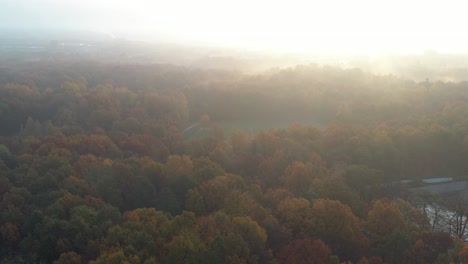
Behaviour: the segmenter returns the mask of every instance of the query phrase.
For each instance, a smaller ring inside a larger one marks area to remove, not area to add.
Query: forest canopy
[[[255,74],[247,74],[232,70],[204,69],[163,64],[125,64],[84,61],[78,62],[43,61],[24,64],[3,65],[0,72],[0,263],[342,263],[443,263],[467,261],[468,255],[466,223],[468,204],[465,200],[414,191],[414,187],[424,186],[423,179],[449,177],[462,182],[468,175],[468,82],[414,81],[391,75],[376,75],[357,69],[345,69],[331,66],[303,65]],[[431,217],[433,210],[441,213],[437,218]]]

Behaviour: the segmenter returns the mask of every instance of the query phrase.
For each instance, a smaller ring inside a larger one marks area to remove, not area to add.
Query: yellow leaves
[[[177,178],[181,176],[186,176],[191,175],[191,174],[193,170],[193,163],[190,157],[191,156],[185,155],[181,156],[177,155],[172,155],[170,156],[169,156],[165,166],[167,174],[170,178],[175,177],[173,178]]]
[[[311,204],[308,200],[301,198],[287,198],[279,204],[277,211],[278,220],[291,230],[292,234],[296,237],[309,237],[311,236],[323,238],[334,252],[350,257],[355,256],[357,257],[367,244],[367,241],[361,232],[359,219],[354,215],[349,207],[335,200],[329,200],[317,199]]]
[[[123,214],[123,220],[126,222],[140,222],[140,218],[137,212],[135,211],[128,211]]]
[[[162,211],[158,211],[154,208],[139,208],[134,210],[125,212],[123,215],[124,222],[134,222],[151,223],[160,226],[168,221],[168,219],[164,214]]]
[[[372,236],[377,239],[383,238],[391,234],[395,230],[405,230],[405,222],[404,218],[402,214],[396,205],[385,199],[381,199],[374,202],[371,210],[369,211],[366,225]]]
[[[48,158],[51,159],[55,158],[57,159],[61,159],[67,162],[68,163],[70,163],[73,157],[73,153],[69,150],[64,148],[53,148],[48,154]]]
[[[228,174],[224,176],[219,176],[213,179],[208,181],[201,184],[195,189],[189,191],[187,199],[187,205],[190,210],[196,210],[197,213],[201,214],[206,213],[210,213],[223,208],[226,197],[233,191],[238,190],[242,190],[244,184],[243,180],[240,176],[232,174]]]
[[[290,198],[288,197],[280,203],[277,209],[278,211],[278,217],[281,222],[286,223],[284,224],[294,232],[292,233],[306,232],[309,228],[310,224],[310,220],[312,216],[311,212],[310,203],[309,201],[303,198]]]
[[[83,177],[90,168],[99,166],[100,162],[95,155],[89,154],[85,154],[87,155],[81,155],[78,159],[73,165],[75,171],[77,172],[78,176],[79,176]]]
[[[235,230],[240,233],[243,238],[247,243],[256,245],[257,246],[264,246],[267,240],[267,234],[265,230],[254,220],[247,216],[241,217],[233,217],[232,222]]]
[[[197,221],[195,225],[194,230],[195,232],[198,236],[204,243],[208,243],[214,239],[222,233],[223,227],[222,229],[223,225],[220,221],[219,217],[216,218],[215,215],[205,216],[204,216],[197,218]],[[222,213],[218,213],[218,216],[221,215],[225,218],[228,216]]]
[[[291,190],[295,192],[302,192],[308,189],[313,182],[317,178],[321,178],[326,174],[326,170],[318,156],[317,159],[314,163],[310,163],[305,164],[301,162],[297,161],[292,162],[286,169],[284,173],[283,180],[284,184]]]
[[[68,193],[67,193],[57,200],[57,203],[66,211],[70,210],[75,207],[80,205],[84,204],[84,200],[79,196]]]
[[[139,257],[134,255],[128,256],[126,256],[126,255],[122,249],[118,248],[117,250],[117,248],[110,251],[102,253],[99,257],[99,258],[94,261],[91,261],[90,264],[131,264],[140,263],[140,261]]]
[[[199,217],[195,226],[195,232],[205,243],[210,244],[217,240],[223,244],[225,244],[227,258],[231,257],[243,259],[247,259],[249,254],[263,254],[260,252],[264,252],[267,241],[267,231],[254,220],[248,216],[243,216],[231,217],[221,212],[205,217]],[[224,263],[230,262],[226,259]]]
[[[408,231],[412,232],[413,235],[419,235],[424,232],[429,231],[430,225],[428,217],[424,215],[422,211],[413,207],[410,203],[400,198],[396,200],[395,199],[394,203],[398,208],[403,216],[405,220]]]
[[[312,219],[312,226],[315,232],[325,234],[332,237],[340,237],[344,240],[350,239],[348,240],[362,239],[362,235],[360,229],[359,219],[354,215],[349,207],[336,200],[320,199],[314,201],[311,209]]]
[[[168,258],[168,263],[189,263],[198,260],[198,255],[204,250],[204,246],[199,239],[195,235],[188,233],[177,236],[174,236],[172,239],[166,246],[168,253],[167,260]]]
[[[111,159],[107,158],[105,158],[102,163],[104,166],[111,167],[113,165],[113,161]]]
[[[117,147],[109,137],[105,135],[96,133],[97,134],[84,135],[80,135],[69,137],[67,141],[67,148],[72,149],[82,155],[88,154],[92,154],[99,157],[99,156],[110,157],[114,157],[119,155],[119,150]]]

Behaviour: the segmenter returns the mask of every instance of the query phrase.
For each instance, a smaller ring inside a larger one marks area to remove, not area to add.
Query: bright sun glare
[[[245,47],[272,50],[319,52],[363,52],[367,53],[390,52],[408,53],[431,49],[450,52],[467,51],[468,43],[468,30],[466,30],[465,7],[464,2],[449,0],[444,1],[398,0],[389,1],[367,0],[342,1],[338,0],[308,1],[302,0],[277,1],[271,0],[238,0],[234,1],[218,0],[199,0],[195,1],[179,0],[136,0],[132,1],[116,0],[70,0],[66,1],[50,0],[31,0],[39,5],[45,3],[55,5],[57,9],[66,8],[73,11],[67,16],[71,17],[75,15],[88,26],[101,31],[130,33],[135,36],[150,37],[154,40],[166,39],[188,43],[218,45],[234,47]]]

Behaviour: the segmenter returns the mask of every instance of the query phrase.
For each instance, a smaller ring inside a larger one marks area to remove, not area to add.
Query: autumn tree
[[[357,260],[367,249],[367,240],[361,230],[360,221],[353,213],[349,207],[336,200],[318,199],[314,201],[310,210],[311,217],[310,218],[311,234],[322,239],[326,243],[330,246],[331,250],[343,259]]]
[[[295,161],[289,165],[286,169],[284,173],[283,180],[284,184],[292,191],[298,193],[303,193],[310,187],[314,180],[314,179],[321,178],[325,175],[326,171],[321,162],[315,164],[311,163],[303,164],[305,163]]]
[[[82,263],[81,258],[82,257],[74,252],[68,252],[66,253],[62,253],[59,258],[58,260],[54,261],[54,264],[80,264]]]
[[[370,235],[372,247],[378,255],[383,256],[384,261],[391,263],[401,263],[402,260],[409,252],[411,244],[411,238],[409,233],[408,235],[408,226],[403,215],[397,206],[393,203],[386,199],[373,201],[372,208],[369,212],[367,218],[366,227]]]
[[[296,240],[289,244],[283,247],[279,253],[278,257],[279,263],[303,264],[307,263],[320,264],[328,264],[331,251],[329,247],[324,243],[320,240],[316,240],[312,241],[308,238],[304,239]]]
[[[139,258],[144,260],[153,257],[151,256],[162,257],[164,253],[164,246],[166,242],[163,233],[166,228],[170,224],[169,219],[165,216],[163,212],[155,210],[154,208],[143,208],[125,212],[123,216],[123,224],[113,226],[109,229],[108,234],[104,242],[108,248],[117,248],[122,247],[124,255],[129,256],[134,254],[137,250]],[[178,234],[170,234],[174,236]]]
[[[216,211],[222,209],[224,206],[224,202],[227,196],[233,191],[237,189],[242,190],[244,186],[243,179],[239,176],[231,174],[226,175],[217,177],[200,185],[193,189],[188,191],[187,195],[186,204],[186,208],[198,214],[202,215]]]
[[[289,197],[285,199],[278,205],[277,212],[278,219],[287,227],[291,230],[292,234],[299,237],[309,234],[312,227],[311,219],[313,217],[311,209],[311,205],[309,201],[303,198],[291,198]]]
[[[331,176],[323,179],[316,179],[313,183],[310,188],[310,195],[315,198],[320,198],[324,199],[337,200],[351,208],[355,214],[360,214],[362,209],[360,198],[358,194],[346,185],[342,178],[335,176]]]

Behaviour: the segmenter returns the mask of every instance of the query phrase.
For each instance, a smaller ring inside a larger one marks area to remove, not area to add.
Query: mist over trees
[[[330,66],[304,65],[248,75],[235,70],[208,69],[162,64],[137,64],[93,62],[42,61],[1,66],[0,78],[0,263],[341,263],[444,263],[466,261],[468,254],[466,224],[467,204],[459,199],[449,207],[441,201],[451,198],[413,192],[411,188],[423,185],[421,179],[444,177],[466,180],[468,169],[468,82],[416,81],[392,75],[375,75],[356,68],[346,69]],[[450,222],[437,222],[430,216],[441,205],[452,213]],[[257,123],[261,129],[252,129],[251,123]],[[272,122],[289,124],[271,127]]]

